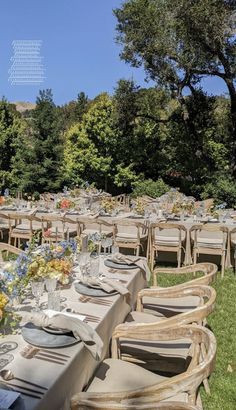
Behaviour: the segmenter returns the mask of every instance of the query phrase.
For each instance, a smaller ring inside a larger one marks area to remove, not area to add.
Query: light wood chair
[[[191,279],[186,282],[184,282],[178,286],[180,287],[198,284],[208,285],[213,282],[216,276],[218,269],[217,265],[209,262],[204,263],[199,263],[192,265],[182,267],[178,268],[155,268],[153,271],[153,287],[158,286],[158,275],[164,273],[164,274],[183,275],[192,273],[194,277],[198,273],[204,274],[200,277]]]
[[[4,233],[6,231],[10,232],[9,231],[9,223],[10,225],[9,217],[8,215],[4,213],[0,213],[0,237],[3,241]],[[14,225],[15,221],[12,221],[12,225]]]
[[[104,360],[96,371],[93,379],[86,392],[79,393],[72,397],[71,404],[71,410],[81,410],[84,406],[98,404],[101,409],[133,409],[128,406],[134,406],[138,409],[148,405],[152,408],[153,403],[158,404],[169,404],[175,402],[182,402],[202,409],[199,388],[204,379],[207,379],[213,371],[216,353],[216,341],[212,332],[204,327],[193,325],[170,328],[166,328],[159,330],[148,329],[140,325],[130,326],[125,330],[118,326],[113,336],[112,351],[112,359]],[[191,355],[188,368],[182,373],[172,377],[167,377],[159,374],[155,374],[137,365],[120,360],[120,338],[125,338],[131,340],[148,340],[160,343],[168,341],[174,343],[179,340],[188,339],[191,344]]]
[[[215,306],[216,292],[212,287],[200,285],[196,285],[183,289],[179,289],[175,287],[162,289],[145,289],[140,291],[138,295],[137,306],[137,310],[129,313],[124,324],[119,325],[119,330],[126,330],[130,326],[141,324],[148,330],[153,329],[160,329],[168,327],[174,327],[194,323],[201,325],[206,324],[206,319],[212,312]],[[122,354],[121,359],[140,364],[149,370],[178,373],[184,370],[188,363],[189,345],[189,341],[184,340],[179,344],[172,345],[168,344],[156,345],[151,342],[147,339],[145,343],[129,342],[126,340],[120,340]],[[206,383],[206,389],[210,388]]]
[[[141,248],[144,252],[145,247],[148,237],[148,230],[147,225],[141,222],[137,222],[133,220],[122,219],[115,223],[114,246],[121,248],[133,249],[136,255],[139,256]]]
[[[34,210],[28,213],[20,212],[10,213],[8,214],[9,220],[9,234],[8,243],[11,244],[13,238],[14,242],[14,246],[20,247],[22,239],[27,241],[31,240],[33,236],[35,231],[41,230],[41,219],[35,216],[37,209]]]
[[[192,240],[193,244],[193,261],[196,265],[198,255],[202,254],[207,255],[219,255],[221,258],[221,276],[224,277],[226,255],[228,236],[228,228],[217,224],[206,224],[202,225],[194,225],[190,230],[190,236]]]
[[[174,252],[177,254],[177,258],[178,268],[181,264],[182,250],[184,250],[184,242],[186,238],[186,229],[183,225],[174,223],[165,223],[162,222],[158,223],[152,223],[150,226],[150,235],[149,239],[150,243],[149,249],[150,255],[151,256],[147,255],[150,260],[151,271],[154,267],[155,256],[158,257],[158,251],[167,252]]]
[[[124,403],[120,404],[114,403],[116,404],[110,403],[97,403],[92,400],[82,399],[78,401],[76,409],[85,410],[114,410],[118,409],[123,410],[198,410],[201,408],[188,404],[174,401],[170,402],[152,403],[144,404],[139,400],[135,401],[134,399],[131,404],[126,404]]]
[[[236,228],[232,228],[234,229],[230,230],[229,235],[230,235],[230,239],[229,244],[230,244],[230,248],[233,249],[234,253],[234,272],[236,276],[236,238],[235,234],[236,232]]]
[[[79,235],[79,225],[78,221],[67,217],[66,214],[61,215],[51,214],[44,214],[46,215],[41,217],[42,241],[42,243],[48,242],[52,242],[57,243],[58,241],[67,240],[78,235]]]
[[[3,254],[6,250],[7,254],[12,253],[18,255],[22,253],[23,252],[22,250],[18,248],[13,246],[6,243],[0,242],[0,264],[4,262],[3,255]]]

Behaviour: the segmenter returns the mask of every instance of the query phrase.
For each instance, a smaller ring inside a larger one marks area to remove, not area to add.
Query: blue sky
[[[39,90],[43,88],[52,88],[56,104],[62,104],[76,98],[78,92],[84,91],[91,99],[104,90],[112,94],[117,81],[121,78],[132,78],[141,86],[148,86],[144,81],[145,76],[142,69],[134,69],[119,59],[119,46],[114,42],[116,20],[112,13],[112,9],[120,6],[122,0],[6,0],[2,0],[0,10],[0,96],[4,95],[9,101],[27,101],[34,102]],[[11,85],[8,80],[8,71],[11,66],[10,59],[13,55],[12,40],[42,40],[42,54],[46,70],[46,79],[41,86],[23,85]],[[219,79],[206,79],[203,84],[209,93],[218,94],[226,93],[226,89],[223,82]]]

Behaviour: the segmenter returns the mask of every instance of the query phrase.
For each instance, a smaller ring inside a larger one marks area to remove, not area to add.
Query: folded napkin
[[[44,312],[34,312],[28,313],[24,315],[24,320],[32,322],[35,326],[44,327],[52,326],[53,327],[67,330],[72,332],[75,338],[82,341],[84,345],[90,352],[95,359],[96,360],[101,360],[101,355],[103,346],[103,342],[95,330],[91,328],[88,324],[79,319],[79,317],[74,316],[62,312],[46,311]]]
[[[110,293],[114,291],[115,290],[122,295],[127,296],[125,295],[129,296],[130,294],[129,290],[119,282],[113,279],[112,279],[105,277],[100,278],[94,277],[85,277],[82,279],[80,279],[80,282],[86,285],[93,287],[97,287],[104,290],[105,292]]]
[[[146,280],[149,281],[151,277],[151,272],[148,266],[147,262],[144,258],[138,257],[130,257],[129,255],[125,255],[120,253],[116,253],[109,259],[113,262],[118,264],[121,263],[125,263],[129,265],[135,265],[141,269],[145,274],[146,276]]]

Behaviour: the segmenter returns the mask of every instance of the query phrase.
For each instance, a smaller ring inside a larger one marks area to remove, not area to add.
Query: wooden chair
[[[100,409],[133,409],[128,406],[134,406],[138,409],[149,405],[151,409],[154,402],[156,404],[179,402],[195,406],[198,405],[200,410],[202,408],[199,391],[199,387],[204,379],[208,378],[213,371],[216,353],[216,341],[212,332],[204,327],[193,325],[160,329],[148,329],[141,325],[130,326],[126,329],[117,327],[112,340],[112,359],[104,360],[96,371],[93,379],[86,392],[79,393],[72,397],[71,404],[71,409],[76,410],[83,409],[84,405],[100,405]],[[121,355],[120,350],[120,338],[143,341],[147,339],[156,343],[161,343],[164,341],[174,343],[179,340],[188,339],[191,344],[191,355],[187,370],[180,374],[170,377],[159,374],[155,374],[139,366],[119,359]],[[200,353],[204,350],[204,354]]]
[[[14,240],[14,246],[20,247],[21,243],[21,239],[22,240],[30,241],[33,236],[34,232],[41,229],[41,219],[35,216],[37,209],[36,209],[28,213],[21,212],[11,213],[8,214],[9,220],[9,234],[8,243],[11,244],[13,238]]]
[[[168,327],[173,327],[195,323],[201,325],[206,324],[206,319],[212,312],[215,306],[216,292],[212,287],[200,285],[196,285],[183,289],[179,289],[175,287],[162,289],[144,289],[139,292],[137,303],[137,310],[129,313],[124,324],[119,325],[119,329],[126,329],[130,326],[141,324],[148,330],[153,329],[160,329]],[[160,346],[155,345],[147,339],[145,343],[129,342],[126,340],[120,340],[122,353],[122,359],[136,363],[138,363],[147,369],[176,373],[183,371],[188,363],[189,345],[188,341],[184,340],[178,345],[172,345],[164,343]],[[206,383],[206,389],[210,388]],[[168,367],[166,362],[168,358]]]
[[[114,410],[118,409],[125,410],[198,410],[201,408],[186,403],[176,402],[170,402],[152,403],[144,404],[139,400],[135,401],[134,399],[131,404],[126,404],[124,403],[120,404],[114,403],[116,404],[110,403],[97,403],[92,400],[82,399],[76,402],[76,409],[85,410]]]
[[[235,235],[236,231],[236,228],[232,228],[234,229],[230,230],[229,235],[230,235],[230,239],[229,244],[230,242],[230,248],[234,250],[234,271],[236,276],[236,239]]]
[[[137,256],[139,256],[141,248],[144,252],[145,247],[145,243],[148,237],[148,229],[145,224],[141,222],[137,222],[132,220],[122,219],[115,223],[114,246],[121,248],[133,249]]]
[[[6,231],[9,231],[9,217],[8,215],[4,213],[0,213],[0,237],[2,240],[4,236],[4,232]],[[12,225],[14,225],[14,221],[12,221]]]
[[[20,249],[11,245],[1,242],[0,243],[0,264],[4,262],[3,255],[4,252],[10,253],[8,252],[18,255],[22,253],[23,251]]]
[[[42,239],[42,243],[47,242],[52,242],[57,243],[58,241],[67,240],[78,235],[79,235],[79,225],[77,220],[73,220],[67,217],[66,214],[61,215],[51,214],[47,214],[41,217]]]
[[[203,276],[186,281],[188,282],[184,282],[178,286],[180,287],[198,284],[208,285],[214,281],[218,269],[217,265],[207,262],[204,263],[199,263],[192,265],[186,266],[179,268],[155,268],[153,271],[153,286],[158,286],[158,275],[161,273],[177,275],[182,275],[191,273],[195,276],[196,273],[203,273]]]
[[[193,246],[193,260],[195,265],[197,262],[197,257],[199,254],[210,255],[219,255],[221,258],[221,273],[222,277],[224,276],[225,266],[226,254],[228,235],[228,228],[224,226],[220,226],[216,224],[206,224],[204,225],[195,225],[191,228],[190,233],[190,237],[192,238]]]
[[[154,267],[155,256],[157,257],[159,251],[166,252],[175,252],[177,255],[177,259],[178,267],[180,267],[181,262],[182,250],[184,249],[183,245],[186,237],[186,229],[183,225],[174,223],[165,223],[162,222],[158,223],[152,223],[150,226],[150,235],[149,239],[150,243],[149,250],[150,248],[150,261],[151,271]]]

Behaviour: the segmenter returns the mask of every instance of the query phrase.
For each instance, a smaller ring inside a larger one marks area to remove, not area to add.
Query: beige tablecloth
[[[14,360],[7,366],[16,376],[38,384],[47,387],[48,391],[41,400],[36,399],[24,396],[25,406],[25,410],[69,410],[70,397],[75,393],[81,391],[86,385],[92,376],[99,363],[92,356],[80,342],[70,347],[59,349],[51,349],[55,351],[71,356],[66,365],[60,365],[36,359],[25,359],[19,353],[27,344],[20,335],[11,335],[0,338],[1,343],[6,340],[18,342],[18,348],[11,352],[14,356]],[[114,329],[116,325],[122,323],[130,310],[130,306],[126,302],[125,298],[119,294],[106,298],[113,301],[111,306],[98,305],[90,303],[83,303],[79,302],[79,295],[74,289],[73,284],[70,289],[64,290],[60,293],[67,299],[64,304],[82,314],[89,314],[99,316],[101,319],[99,323],[88,323],[97,331],[104,343],[102,358],[107,356],[109,349],[109,343]],[[110,272],[105,266],[102,270],[106,275],[113,278],[124,279],[128,281],[127,286],[131,294],[132,304],[136,301],[138,291],[146,286],[146,281],[144,273],[137,268],[125,272],[123,271]],[[28,305],[24,305],[30,309],[31,300]]]

